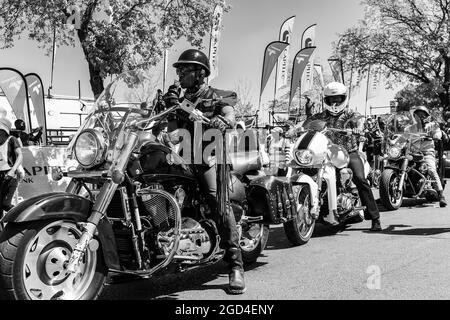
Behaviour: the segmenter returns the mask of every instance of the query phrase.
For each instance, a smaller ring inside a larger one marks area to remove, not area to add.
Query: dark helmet
[[[428,117],[432,115],[430,113],[428,109],[429,108],[427,108],[424,106],[420,106],[416,108],[415,109],[413,112],[415,115],[418,111],[422,111],[426,113]]]
[[[16,130],[25,130],[26,126],[25,127],[25,122],[21,119],[16,119],[14,123]]]
[[[202,66],[206,72],[205,77],[208,77],[210,74],[210,65],[208,57],[202,52],[196,49],[188,49],[181,54],[178,60],[178,61],[173,64],[173,67],[177,68],[179,65],[186,64],[196,64]]]

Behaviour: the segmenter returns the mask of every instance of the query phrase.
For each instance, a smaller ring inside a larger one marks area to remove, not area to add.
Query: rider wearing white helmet
[[[419,106],[414,109],[413,113],[416,123],[405,128],[405,132],[418,133],[425,133],[430,138],[437,140],[441,140],[443,135],[439,125],[435,122],[433,122],[430,112],[425,106]],[[433,140],[428,141],[422,141],[419,145],[420,150],[424,155],[424,160],[428,167],[429,172],[434,180],[433,185],[439,195],[440,208],[447,206],[447,202],[443,193],[443,188],[441,180],[437,171],[435,152],[435,145]]]
[[[346,125],[353,130],[354,134],[349,136],[328,131],[327,135],[333,143],[340,145],[349,152],[350,160],[348,167],[353,170],[353,181],[357,187],[361,199],[362,205],[366,207],[365,216],[365,220],[372,220],[372,224],[371,231],[381,231],[380,217],[378,208],[371,190],[371,188],[364,174],[364,165],[358,153],[358,148],[359,142],[358,135],[362,134],[363,127],[363,123],[354,121],[355,117],[360,115],[356,112],[348,109],[348,103],[349,100],[347,88],[344,84],[337,82],[332,82],[324,87],[324,103],[325,111],[314,115],[308,118],[303,125],[305,128],[312,120],[324,120],[329,128],[342,128]],[[326,221],[332,224],[336,224],[336,217],[330,214],[326,217]]]

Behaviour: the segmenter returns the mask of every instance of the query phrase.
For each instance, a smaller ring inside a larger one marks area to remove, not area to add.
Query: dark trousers
[[[5,179],[7,171],[5,172],[0,172],[0,212],[3,217],[4,211],[6,212],[10,210],[13,206],[12,205],[12,201],[13,197],[18,185],[18,179],[14,178],[11,178]]]
[[[213,214],[212,218],[216,223],[221,240],[220,246],[225,250],[224,260],[228,263],[231,269],[236,267],[243,268],[243,265],[241,251],[239,244],[239,234],[237,229],[236,222],[232,209],[229,206],[226,213],[218,212],[218,205],[216,197],[217,187],[216,166],[199,165],[195,167],[197,178],[200,184],[201,192],[205,194],[209,205]],[[222,218],[223,214],[227,215]]]
[[[378,208],[376,203],[370,186],[367,180],[364,175],[364,165],[357,152],[350,152],[350,161],[348,166],[353,172],[353,181],[357,187],[358,191],[362,204],[367,209],[364,211],[365,219],[370,220],[378,219],[380,216]]]

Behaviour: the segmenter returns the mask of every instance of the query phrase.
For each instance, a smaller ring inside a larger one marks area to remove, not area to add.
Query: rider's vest
[[[350,120],[359,115],[360,114],[350,110],[346,110],[340,114],[336,116],[326,111],[316,114],[310,117],[304,122],[303,126],[304,126],[311,121],[316,120],[322,120],[326,122],[328,127],[333,128],[344,129],[344,124],[347,123],[347,128],[355,128],[357,124]],[[327,131],[326,134],[329,139],[334,143],[343,147],[349,152],[356,151],[358,148],[359,140],[356,135],[350,135],[350,136],[330,131]]]
[[[198,98],[202,100],[196,105],[196,109],[202,112],[204,116],[210,119],[217,115],[221,114],[222,109],[226,106],[234,106],[237,102],[237,95],[235,92],[222,90],[210,87],[204,86],[196,94],[187,94],[181,99],[187,99],[195,104]],[[188,117],[184,111],[180,110],[176,114],[168,118],[168,120],[176,119],[178,128],[184,128],[190,132],[192,141],[193,148],[200,141],[194,141],[194,124]],[[202,141],[201,151],[212,142],[210,141]]]
[[[416,133],[426,133],[430,137],[431,137],[440,131],[439,125],[433,122],[427,124],[424,128],[417,124],[411,125],[405,128],[405,132]],[[420,140],[411,145],[411,148],[413,152],[416,150],[421,152],[425,155],[430,155],[435,156],[435,146],[434,141],[430,140]]]
[[[4,143],[0,146],[0,171],[6,171],[11,169],[11,167],[8,163],[8,148],[11,137],[8,137]]]

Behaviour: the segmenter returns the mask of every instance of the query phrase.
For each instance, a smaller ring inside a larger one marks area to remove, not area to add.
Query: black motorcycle
[[[178,272],[216,262],[223,257],[224,251],[219,247],[220,237],[215,223],[210,219],[212,212],[199,188],[192,167],[172,149],[160,143],[151,130],[172,112],[181,109],[196,120],[206,121],[186,99],[182,104],[155,114],[142,108],[141,102],[131,102],[139,96],[135,91],[141,86],[134,73],[129,72],[121,75],[107,87],[69,145],[70,152],[79,163],[79,169],[67,173],[72,179],[66,191],[38,195],[17,205],[1,220],[7,224],[0,238],[0,281],[9,298],[42,300],[55,299],[96,299],[100,293],[108,273],[129,275],[147,278],[158,272]],[[248,175],[258,176],[260,168],[246,157],[242,157],[235,165],[229,183],[229,202],[237,222],[244,263],[254,263],[265,247],[268,237],[268,228],[261,213],[250,211],[263,203],[272,203],[268,192],[257,192],[263,188],[251,187]]]

